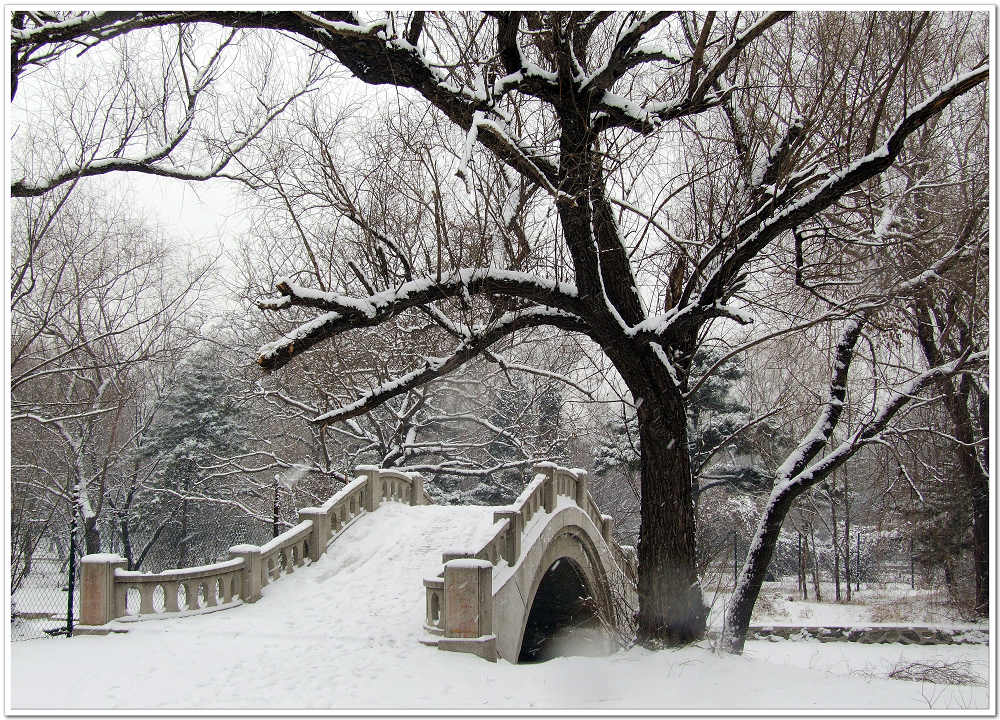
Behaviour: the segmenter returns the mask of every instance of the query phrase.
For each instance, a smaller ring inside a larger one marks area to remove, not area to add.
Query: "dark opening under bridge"
[[[492,661],[501,657],[511,662],[538,657],[540,643],[561,627],[587,618],[614,623],[635,608],[636,559],[633,550],[619,546],[612,538],[613,519],[601,514],[588,489],[586,472],[545,463],[534,466],[535,476],[512,505],[494,508],[448,508],[447,527],[465,525],[468,530],[446,536],[440,508],[431,508],[419,474],[359,466],[359,476],[319,507],[301,509],[299,524],[262,546],[242,545],[231,548],[227,560],[205,566],[149,573],[124,570],[124,559],[109,553],[84,557],[81,605],[82,632],[127,631],[129,622],[177,617],[234,609],[246,603],[268,602],[266,587],[286,575],[347,550],[337,540],[377,523],[365,517],[389,503],[406,515],[393,522],[408,523],[407,547],[397,552],[373,551],[367,572],[385,582],[419,566],[432,568],[423,579],[422,599],[418,580],[407,579],[398,592],[381,598],[381,608],[424,604],[424,621],[420,642],[443,650],[470,652]],[[461,537],[459,548],[436,545]],[[316,570],[306,570],[303,581]]]

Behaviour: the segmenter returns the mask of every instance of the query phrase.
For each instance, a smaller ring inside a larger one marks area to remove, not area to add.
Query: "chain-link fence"
[[[79,565],[68,531],[62,537],[48,535],[22,556],[12,559],[10,626],[11,641],[25,640],[68,634],[79,621],[79,593],[80,577]],[[187,553],[187,567],[227,559],[229,547],[241,544],[262,545],[273,537],[272,523],[244,516],[235,516],[200,532]],[[140,569],[151,573],[178,567],[178,549],[172,542],[158,544],[145,558]],[[120,537],[113,535],[108,538],[108,551],[122,553]],[[279,526],[282,532],[290,522],[286,520]],[[67,611],[71,605],[73,609],[71,617]]]
[[[48,539],[39,543],[29,557],[24,559],[14,570],[11,589],[11,614],[10,637],[12,641],[24,640],[67,634],[79,619],[79,564],[72,560],[74,550],[67,531],[64,543],[58,542],[59,538]],[[72,607],[72,614],[67,613]]]

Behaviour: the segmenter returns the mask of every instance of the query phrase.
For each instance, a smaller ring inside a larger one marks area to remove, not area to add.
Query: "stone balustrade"
[[[116,568],[114,572],[114,609],[117,617],[131,617],[208,609],[230,604],[240,593],[240,584],[244,563],[241,557],[205,566],[165,571],[157,574],[150,574]]]
[[[309,562],[315,562],[325,553],[330,542],[353,520],[364,513],[374,511],[384,500],[415,505],[430,504],[420,474],[359,465],[360,476],[350,482],[321,506],[300,509],[298,524],[261,546],[247,544],[230,547],[229,559],[205,566],[168,570],[157,574],[125,570],[125,560],[116,554],[94,554],[83,557],[81,569],[81,625],[100,626],[119,619],[136,620],[216,611],[254,602],[260,598],[262,588]]]
[[[493,570],[502,563],[513,567],[522,556],[522,546],[526,530],[539,511],[554,512],[560,496],[567,498],[585,512],[607,546],[624,582],[634,587],[637,576],[637,561],[635,555],[623,549],[613,538],[613,518],[601,514],[587,487],[587,474],[584,470],[564,468],[551,463],[540,463],[534,466],[535,475],[511,506],[497,509],[494,513],[494,523],[479,546],[467,551],[447,551],[442,554],[443,570],[437,576],[424,579],[426,602],[425,631],[439,638],[433,642],[440,648],[474,652],[484,657],[496,659],[495,638],[488,622],[492,606],[489,594],[484,594]]]

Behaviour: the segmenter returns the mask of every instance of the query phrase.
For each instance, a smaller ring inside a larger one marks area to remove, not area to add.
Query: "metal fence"
[[[68,530],[64,537],[40,542],[27,561],[16,569],[11,579],[10,640],[15,641],[68,635],[79,621],[79,564]],[[273,536],[271,523],[239,516],[200,536],[197,546],[190,548],[187,565],[198,565],[226,558],[230,546],[245,543],[261,545]],[[154,572],[176,567],[176,547],[162,545],[145,560],[142,569]],[[113,535],[108,538],[110,552],[121,552],[119,539]],[[72,606],[72,614],[67,613]]]
[[[10,640],[15,641],[70,634],[79,617],[79,565],[75,562],[73,542],[61,554],[55,544],[51,543],[33,552],[27,566],[19,575],[16,587],[12,587],[10,615]]]

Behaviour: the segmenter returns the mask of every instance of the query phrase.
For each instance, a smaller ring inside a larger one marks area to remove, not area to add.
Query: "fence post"
[[[69,550],[68,573],[67,623],[67,637],[72,637],[73,631],[73,617],[75,585],[75,573],[76,569],[75,562],[76,538],[76,516],[74,512],[71,518],[69,528]]]
[[[104,625],[116,618],[115,599],[115,570],[126,566],[125,559],[115,554],[91,554],[83,557],[81,563],[81,578],[80,621],[82,625]]]
[[[300,523],[306,520],[312,521],[312,527],[309,539],[309,556],[312,562],[318,561],[325,551],[330,534],[330,522],[326,512],[319,508],[313,507],[299,509],[298,515]]]
[[[240,599],[246,603],[253,603],[261,598],[261,568],[262,564],[260,546],[244,544],[231,547],[229,551],[229,559],[242,558],[244,562],[241,573],[240,592]]]

